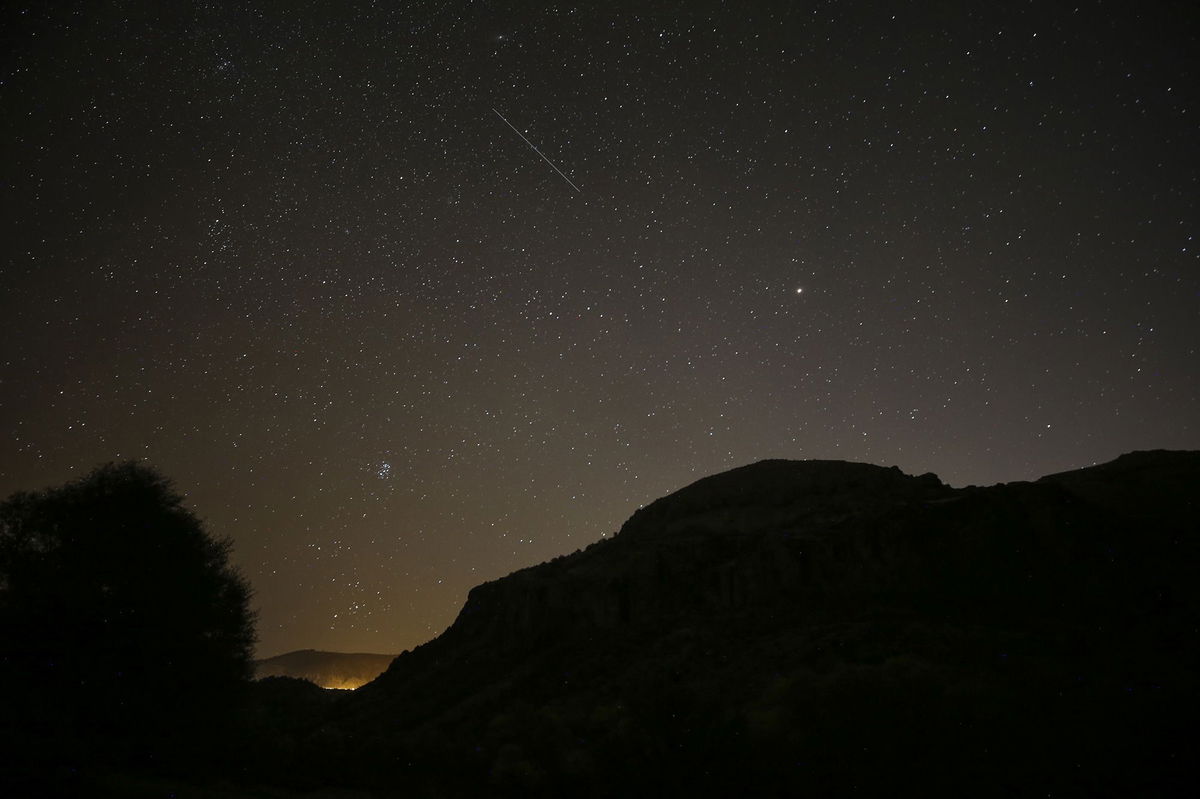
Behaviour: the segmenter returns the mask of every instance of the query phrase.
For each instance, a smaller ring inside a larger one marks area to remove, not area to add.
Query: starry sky
[[[212,533],[234,539],[235,561],[256,590],[260,657],[298,648],[398,652],[428,640],[450,624],[472,586],[610,536],[635,508],[705,475],[768,457],[848,459],[935,473],[953,486],[1025,479],[1149,448],[1200,448],[1200,265],[1198,258],[1197,14],[1191,3],[588,3],[381,2],[7,3],[0,25],[0,253],[0,495],[63,483],[106,461],[141,457],[171,476]]]

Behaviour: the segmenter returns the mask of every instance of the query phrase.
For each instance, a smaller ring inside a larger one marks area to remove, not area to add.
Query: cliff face
[[[518,792],[574,774],[614,788],[612,764],[592,762],[597,750],[635,764],[640,750],[675,736],[698,755],[692,761],[663,749],[662,759],[627,768],[664,769],[679,779],[713,771],[723,759],[773,753],[766,771],[785,794],[798,787],[822,792],[846,775],[914,768],[928,754],[909,745],[924,736],[964,763],[985,749],[997,772],[974,774],[970,780],[993,780],[1031,747],[1067,746],[1079,762],[1108,763],[1107,740],[1132,749],[1145,745],[1124,729],[1155,727],[1155,746],[1177,759],[1186,754],[1163,737],[1184,725],[1183,708],[1198,708],[1200,601],[1195,576],[1200,560],[1200,453],[1149,452],[1027,483],[952,489],[932,475],[913,477],[888,468],[839,462],[765,461],[698,481],[637,511],[615,536],[575,553],[474,588],[455,623],[439,638],[397,658],[383,675],[348,698],[332,728],[389,758],[394,747],[437,761],[449,751],[472,751],[465,772]],[[903,759],[870,764],[838,760],[862,751],[862,735],[881,751],[905,751]],[[825,764],[795,784],[782,777],[797,750]],[[1146,750],[1139,767],[1175,774]]]
[[[765,605],[799,594],[840,592],[894,581],[894,560],[902,555],[886,535],[888,513],[907,513],[953,495],[934,475],[912,478],[895,469],[832,461],[766,461],[702,480],[635,512],[613,539],[596,543],[585,550],[474,588],[446,638],[474,646],[521,647],[532,641],[627,625],[661,623],[680,615],[725,613]]]
[[[439,645],[505,651],[592,631],[748,612],[785,604],[789,610],[870,596],[907,596],[936,602],[943,593],[978,602],[1018,604],[1052,599],[1062,608],[1104,585],[1127,582],[1135,572],[1177,560],[1163,525],[1198,519],[1188,481],[1200,478],[1197,456],[1190,453],[1139,453],[1103,467],[990,488],[951,489],[931,474],[913,478],[896,469],[833,461],[766,461],[703,479],[636,512],[615,537],[576,553],[476,587]],[[1155,532],[1130,541],[1127,533],[1155,518]]]

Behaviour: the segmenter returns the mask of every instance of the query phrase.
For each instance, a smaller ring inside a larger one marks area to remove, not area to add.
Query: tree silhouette
[[[100,757],[162,762],[219,733],[230,717],[237,691],[250,675],[254,635],[249,586],[229,563],[230,542],[211,538],[166,477],[138,461],[101,466],[82,479],[58,488],[14,494],[0,505],[0,697],[5,708],[0,728],[10,740],[40,740]]]

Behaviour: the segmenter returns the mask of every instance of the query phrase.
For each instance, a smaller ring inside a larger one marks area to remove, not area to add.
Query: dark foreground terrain
[[[854,463],[766,461],[707,478],[638,510],[612,539],[473,589],[456,622],[436,640],[396,658],[378,679],[352,693],[334,694],[300,681],[274,677],[256,684],[236,752],[222,763],[224,785],[272,786],[223,795],[336,795],[334,788],[388,796],[934,795],[939,796],[1193,796],[1200,758],[1195,722],[1200,711],[1200,452],[1135,452],[1106,464],[1024,483],[952,489],[934,477]]]

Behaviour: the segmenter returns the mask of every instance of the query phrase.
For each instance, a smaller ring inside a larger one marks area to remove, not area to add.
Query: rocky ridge
[[[973,784],[984,778],[1003,796],[1003,776],[1018,762],[1045,785],[1074,785],[1072,776],[1038,760],[1032,750],[1061,744],[1077,761],[1097,764],[1100,782],[1122,783],[1105,768],[1115,744],[1146,769],[1157,769],[1160,793],[1168,793],[1183,758],[1200,753],[1180,744],[1186,707],[1200,707],[1195,678],[1200,669],[1198,569],[1200,453],[1159,451],[1129,454],[1107,464],[1018,483],[954,489],[930,475],[909,476],[894,468],[828,461],[764,461],[698,481],[635,512],[618,533],[583,550],[473,588],[456,622],[439,638],[395,659],[384,674],[342,702],[323,732],[384,760],[403,750],[410,762],[388,779],[419,780],[420,766],[464,750],[460,774],[518,793],[586,777],[602,795],[623,774],[658,774],[669,785],[728,790],[739,780],[737,764],[764,758],[759,789],[786,794],[799,787],[829,793],[849,774],[879,776],[936,767],[920,739],[955,754]],[[798,751],[820,761],[801,780],[786,765]],[[962,787],[949,772],[927,790],[952,794]],[[1150,725],[1154,735],[1130,737],[1129,730]],[[884,753],[862,762],[863,746]],[[976,748],[988,756],[968,768]],[[660,750],[665,739],[683,748]]]

